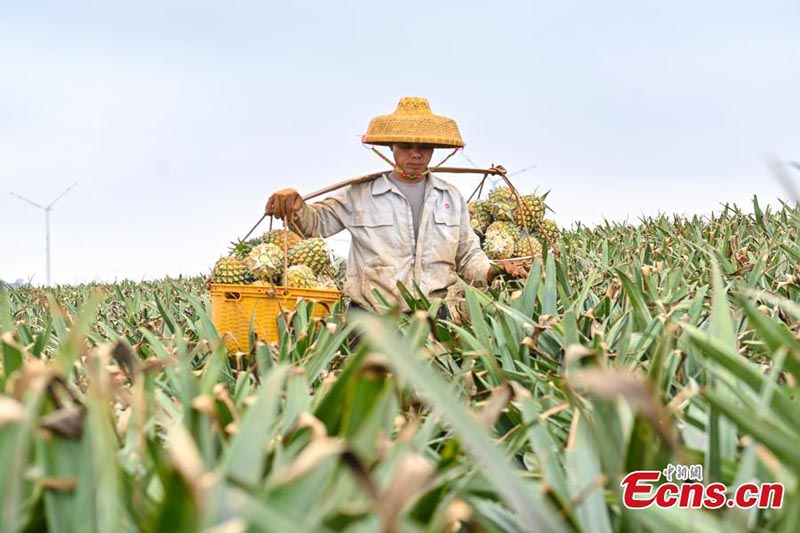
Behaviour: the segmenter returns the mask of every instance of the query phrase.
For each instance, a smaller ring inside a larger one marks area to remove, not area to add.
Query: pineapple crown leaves
[[[228,251],[230,256],[236,257],[243,260],[253,248],[262,243],[262,239],[258,237],[247,240],[239,239],[235,241],[231,241]]]

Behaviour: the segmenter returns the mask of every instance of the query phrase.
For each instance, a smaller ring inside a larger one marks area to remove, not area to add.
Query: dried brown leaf
[[[39,485],[44,489],[50,490],[65,491],[74,490],[77,486],[77,479],[73,478],[65,478],[45,477],[38,480]]]
[[[167,439],[167,449],[172,463],[185,482],[197,504],[202,502],[204,492],[206,484],[204,480],[205,471],[202,458],[196,444],[191,435],[182,423],[177,423],[170,428]]]
[[[0,427],[8,424],[22,421],[24,419],[25,411],[23,405],[14,399],[6,396],[0,396]]]
[[[569,381],[572,386],[583,390],[605,400],[612,400],[621,396],[626,400],[633,410],[642,416],[655,429],[670,448],[675,448],[677,444],[673,429],[669,422],[669,414],[647,382],[640,377],[630,373],[598,368],[587,368],[570,377]]]
[[[400,459],[395,467],[393,479],[382,493],[378,502],[378,509],[382,519],[382,531],[388,532],[397,531],[397,521],[404,508],[423,494],[433,479],[435,470],[431,464],[421,455],[413,452],[408,452]]]
[[[312,436],[312,440],[325,439],[328,435],[326,426],[315,416],[307,412],[301,412],[297,420],[295,427],[296,430],[307,428],[311,430]]]
[[[276,483],[280,485],[287,484],[304,475],[309,472],[323,461],[332,456],[342,454],[345,450],[345,445],[341,440],[333,438],[321,438],[313,441],[300,453],[298,457],[276,476]]]
[[[127,374],[130,379],[132,379],[137,368],[137,357],[128,343],[124,339],[119,339],[110,347],[111,356],[117,363]]]
[[[39,425],[42,428],[65,438],[78,440],[82,438],[85,413],[83,409],[71,408],[63,408],[50,413],[43,418]]]
[[[477,415],[478,422],[482,428],[488,431],[496,424],[503,411],[508,405],[512,397],[512,388],[506,383],[491,390],[491,395]]]

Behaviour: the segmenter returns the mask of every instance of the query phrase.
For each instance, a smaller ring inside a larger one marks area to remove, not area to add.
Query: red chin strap
[[[449,159],[458,152],[462,148],[456,148],[439,163],[435,166],[428,168],[418,175],[410,174],[404,170],[379,151],[376,147],[367,145],[362,142],[364,147],[371,150],[392,167],[395,172],[400,176],[407,179],[415,180],[419,180],[436,170],[437,167],[441,166]]]

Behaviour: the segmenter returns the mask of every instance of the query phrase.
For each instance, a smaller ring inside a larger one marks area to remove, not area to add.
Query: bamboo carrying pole
[[[307,194],[302,198],[306,201],[346,186],[365,182],[373,180],[385,174],[386,171],[369,174],[340,182]],[[501,166],[494,166],[488,169],[483,169],[463,167],[433,167],[430,171],[449,173],[455,173],[460,174],[467,173],[497,175],[505,175],[507,171]]]
[[[336,183],[303,196],[303,200],[306,201],[347,186],[371,181],[385,174],[386,171],[373,173],[364,175]],[[474,174],[483,174],[484,178],[489,175],[499,175],[508,181],[506,177],[507,172],[504,167],[498,165],[485,169],[462,167],[433,167],[429,170],[436,172],[463,174],[471,173]],[[242,240],[247,240],[255,230],[268,215],[265,213],[256,223],[245,236]]]

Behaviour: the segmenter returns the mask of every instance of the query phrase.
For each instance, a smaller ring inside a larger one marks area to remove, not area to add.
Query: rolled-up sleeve
[[[470,224],[469,213],[466,204],[462,196],[461,200],[461,218],[459,226],[459,241],[456,254],[456,268],[459,276],[469,283],[476,285],[486,284],[487,274],[491,264],[490,260],[480,246],[480,242],[478,237],[475,233]]]
[[[323,200],[312,204],[305,204],[295,216],[294,223],[305,237],[328,237],[344,230],[350,217],[352,203],[349,195],[350,187],[348,186],[333,193]]]

